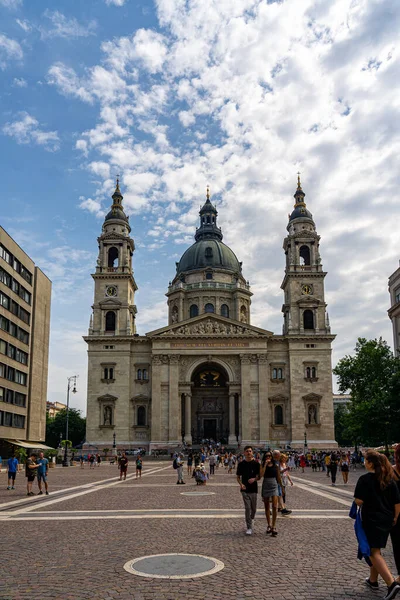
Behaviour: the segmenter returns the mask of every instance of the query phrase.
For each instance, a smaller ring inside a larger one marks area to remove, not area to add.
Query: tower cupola
[[[197,241],[205,239],[217,239],[222,241],[223,237],[221,229],[217,227],[217,219],[218,213],[216,207],[210,202],[210,191],[207,185],[206,201],[199,213],[200,217],[200,227],[196,230],[195,239]]]
[[[298,173],[297,187],[296,191],[294,195],[295,200],[294,209],[289,216],[289,225],[295,219],[301,218],[313,222],[313,218],[311,212],[307,209],[305,201],[305,194],[301,186],[300,178],[300,174]]]
[[[119,183],[119,178],[117,178],[115,191],[112,196],[113,203],[110,210],[105,218],[105,223],[111,220],[122,221],[127,224],[130,232],[131,230],[129,224],[129,217],[125,214],[122,203],[123,197],[120,190]]]

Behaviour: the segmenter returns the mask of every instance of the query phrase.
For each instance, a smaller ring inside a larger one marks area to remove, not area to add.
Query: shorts
[[[26,477],[27,477],[27,481],[29,482],[33,482],[35,479],[35,474],[27,474]]]
[[[16,477],[16,472],[8,472],[8,479],[12,479],[14,482]]]
[[[38,482],[44,481],[42,482],[47,483],[47,474],[45,473],[42,474],[40,473],[37,474]]]
[[[136,466],[136,470],[141,471],[142,470],[142,466]]]

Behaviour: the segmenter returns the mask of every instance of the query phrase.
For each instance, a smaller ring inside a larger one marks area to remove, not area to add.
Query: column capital
[[[247,354],[240,354],[240,358],[241,364],[250,364],[251,358],[251,356]]]
[[[267,362],[267,354],[257,354],[258,363],[261,364],[266,364]]]
[[[172,365],[177,365],[179,364],[180,356],[179,354],[174,354],[176,355],[169,355],[169,363]]]

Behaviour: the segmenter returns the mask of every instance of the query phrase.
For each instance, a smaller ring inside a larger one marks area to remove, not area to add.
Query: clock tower
[[[284,279],[281,286],[284,291],[284,303],[282,309],[284,316],[284,322],[283,331],[284,335],[297,334],[313,335],[321,333],[326,334],[330,333],[329,317],[326,311],[326,306],[324,294],[324,280],[327,273],[323,271],[319,249],[320,236],[317,234],[315,225],[312,215],[306,206],[304,193],[298,175],[298,182],[297,189],[294,195],[295,201],[294,209],[290,215],[287,230],[289,235],[285,238],[283,247],[286,255],[286,266]]]
[[[124,336],[136,334],[135,320],[136,308],[134,301],[134,294],[137,289],[132,270],[132,256],[135,248],[133,239],[129,235],[131,231],[128,218],[125,214],[122,203],[123,197],[120,191],[118,178],[115,191],[112,197],[113,203],[109,212],[105,218],[101,234],[98,240],[99,253],[97,261],[96,272],[92,274],[95,284],[93,311],[90,321],[89,336]]]

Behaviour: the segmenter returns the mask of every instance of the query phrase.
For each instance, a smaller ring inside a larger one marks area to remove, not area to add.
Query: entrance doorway
[[[204,438],[206,439],[210,439],[217,440],[217,420],[216,418],[213,418],[209,419],[204,419],[203,421],[204,433]]]

